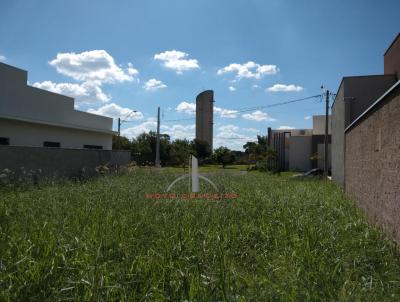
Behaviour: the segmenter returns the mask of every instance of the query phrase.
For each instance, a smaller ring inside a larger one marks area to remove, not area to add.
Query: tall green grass
[[[103,177],[92,181],[76,184],[68,183],[1,191],[0,197],[0,300],[9,301],[117,301],[364,301],[400,301],[400,259],[394,245],[378,230],[369,224],[357,208],[334,184],[323,181],[295,181],[282,176],[271,176],[260,173],[237,174],[233,173],[216,173],[210,177],[224,193],[238,193],[238,199],[207,200],[173,199],[145,199],[146,194],[161,193],[178,174],[162,171],[138,170],[126,175]],[[184,182],[176,188],[178,192],[184,192],[188,184]],[[211,188],[204,186],[203,193]]]

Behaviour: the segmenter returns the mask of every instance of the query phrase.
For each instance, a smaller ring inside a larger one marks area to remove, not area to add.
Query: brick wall
[[[398,87],[386,96],[384,100],[357,124],[346,132],[345,139],[345,191],[354,198],[359,205],[373,221],[381,226],[396,240],[400,243],[400,88]]]

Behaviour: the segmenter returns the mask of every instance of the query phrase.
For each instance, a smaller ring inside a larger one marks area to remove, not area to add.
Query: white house
[[[54,93],[27,85],[27,71],[22,70],[0,62],[0,145],[67,148],[80,149],[97,149],[112,150],[112,137],[114,133],[112,129],[112,119],[107,117],[92,114],[74,109],[74,99],[66,96]]]

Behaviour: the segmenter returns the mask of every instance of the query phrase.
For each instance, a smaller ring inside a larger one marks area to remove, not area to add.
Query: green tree
[[[245,149],[245,153],[248,154],[249,161],[250,163],[254,163],[262,159],[266,156],[267,148],[267,137],[265,136],[259,136],[258,134],[257,138],[257,142],[248,142],[242,147]]]
[[[269,170],[269,163],[277,159],[278,155],[272,148],[268,146],[268,140],[267,136],[261,136],[257,135],[257,142],[248,142],[242,147],[245,149],[245,153],[248,154],[249,163],[255,163],[258,168],[262,170]]]
[[[157,134],[152,131],[140,134],[137,138],[133,140],[132,145],[132,152],[136,161],[140,164],[151,165],[155,163]],[[165,134],[160,134],[160,158],[162,166],[163,165],[170,160],[170,139],[169,135]]]
[[[117,150],[130,150],[132,146],[131,141],[127,138],[123,136],[121,136],[113,135],[112,140],[112,149]]]
[[[223,165],[221,166],[224,168],[225,168],[227,164],[233,163],[235,159],[233,152],[226,147],[222,147],[222,146],[214,150],[214,157],[217,162]]]
[[[197,158],[202,159],[204,159],[208,157],[212,154],[212,151],[210,145],[205,141],[197,139],[194,139],[192,143],[192,148]]]
[[[188,140],[184,139],[177,139],[171,143],[170,155],[170,159],[169,163],[173,165],[177,165],[182,166],[184,170],[185,168],[188,163],[190,153],[191,155],[192,149],[191,144]]]

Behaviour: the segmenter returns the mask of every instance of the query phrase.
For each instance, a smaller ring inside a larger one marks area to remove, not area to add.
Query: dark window
[[[45,141],[43,144],[44,147],[51,147],[58,148],[60,147],[60,143],[59,142],[55,142]]]
[[[9,145],[9,138],[4,137],[0,137],[0,145]]]
[[[84,145],[84,148],[87,149],[103,149],[103,147],[102,146],[94,145]]]

